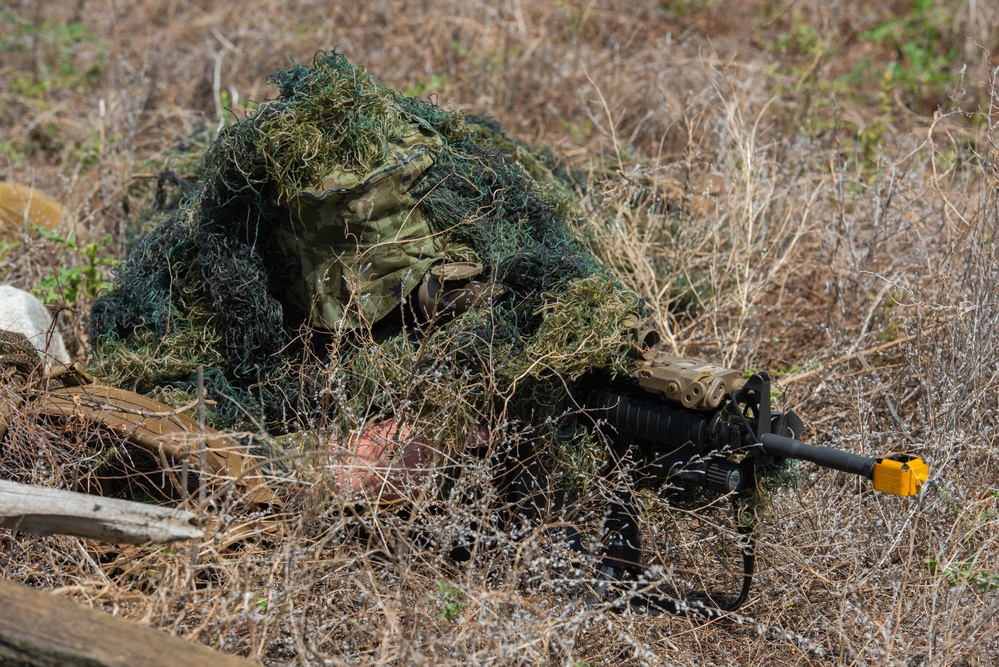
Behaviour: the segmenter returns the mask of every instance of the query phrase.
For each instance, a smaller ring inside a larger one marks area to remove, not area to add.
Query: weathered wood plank
[[[197,517],[192,512],[176,509],[0,480],[0,526],[45,535],[59,533],[91,538],[116,543],[164,543],[202,537],[202,532],[196,525]]]
[[[220,667],[251,667],[257,663],[209,649],[137,624],[16,583],[0,580],[0,664],[22,667]]]

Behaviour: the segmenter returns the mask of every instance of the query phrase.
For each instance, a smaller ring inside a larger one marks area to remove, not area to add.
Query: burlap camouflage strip
[[[200,430],[197,421],[156,401],[128,391],[100,384],[55,388],[38,397],[33,404],[40,415],[68,419],[77,419],[87,423],[101,426],[125,440],[158,456],[163,455],[175,461],[198,460],[200,443],[203,439],[206,445],[207,472],[213,479],[233,482],[241,492],[240,500],[254,504],[281,504],[274,492],[266,482],[241,444],[232,438],[210,428]]]
[[[231,479],[241,491],[243,500],[253,504],[278,504],[278,500],[239,442],[207,427],[202,432],[195,420],[161,403],[126,390],[94,383],[92,379],[79,369],[78,365],[55,367],[34,389],[58,380],[66,386],[40,391],[28,403],[37,416],[78,420],[103,427],[128,442],[154,454],[178,461],[185,459],[198,460],[200,441],[205,441],[207,473],[214,479]],[[23,334],[0,330],[0,371],[4,374],[0,383],[0,438],[5,434],[11,411],[21,409],[26,403],[25,382],[38,367],[40,361],[34,348]]]

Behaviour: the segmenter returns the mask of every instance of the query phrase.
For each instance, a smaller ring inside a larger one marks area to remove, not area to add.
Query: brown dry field
[[[380,526],[390,554],[355,535],[333,501],[286,518],[278,536],[228,548],[207,540],[193,560],[190,548],[118,547],[72,538],[0,532],[2,576],[267,665],[999,665],[999,464],[994,453],[999,390],[999,307],[995,64],[999,3],[979,0],[869,3],[604,0],[287,2],[8,0],[0,5],[0,179],[35,186],[66,207],[58,233],[73,238],[79,251],[15,228],[3,230],[0,281],[31,289],[63,269],[92,265],[109,281],[105,260],[123,256],[134,219],[130,191],[138,175],[201,122],[223,124],[248,101],[272,97],[268,74],[334,46],[392,87],[470,112],[492,115],[519,140],[550,147],[568,166],[593,172],[578,226],[607,264],[648,300],[673,350],[737,368],[769,369],[782,377],[786,401],[806,420],[805,440],[870,455],[901,449],[923,455],[940,486],[923,501],[877,495],[858,479],[802,464],[800,486],[777,496],[762,525],[755,588],[738,615],[714,622],[617,612],[588,604],[536,546],[509,544],[459,565],[409,539],[415,528],[390,516]],[[0,444],[1,474],[65,485],[65,446],[37,433],[27,449]],[[678,569],[690,516],[649,498],[642,503],[653,558]],[[59,316],[72,354],[86,362],[89,296],[82,289]],[[698,284],[696,307],[679,315],[677,296],[688,282]]]

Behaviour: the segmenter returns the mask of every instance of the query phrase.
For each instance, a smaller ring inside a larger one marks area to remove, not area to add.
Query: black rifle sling
[[[756,525],[739,522],[737,529],[740,535],[740,548],[743,564],[742,584],[739,594],[735,597],[708,590],[702,592],[692,591],[680,598],[657,595],[635,595],[628,600],[628,604],[631,608],[648,613],[667,613],[678,616],[708,620],[722,617],[727,613],[736,611],[745,603],[751,590],[755,569]]]

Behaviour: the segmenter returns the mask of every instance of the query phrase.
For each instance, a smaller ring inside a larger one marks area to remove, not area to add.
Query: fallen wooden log
[[[0,480],[0,526],[42,535],[63,534],[92,538],[114,543],[144,544],[149,543],[165,543],[202,537],[202,531],[196,526],[197,516],[188,511]]]
[[[238,657],[220,653],[149,628],[22,585],[0,580],[0,641],[0,664],[30,667],[130,667],[138,665],[149,667],[248,667],[258,664]]]

